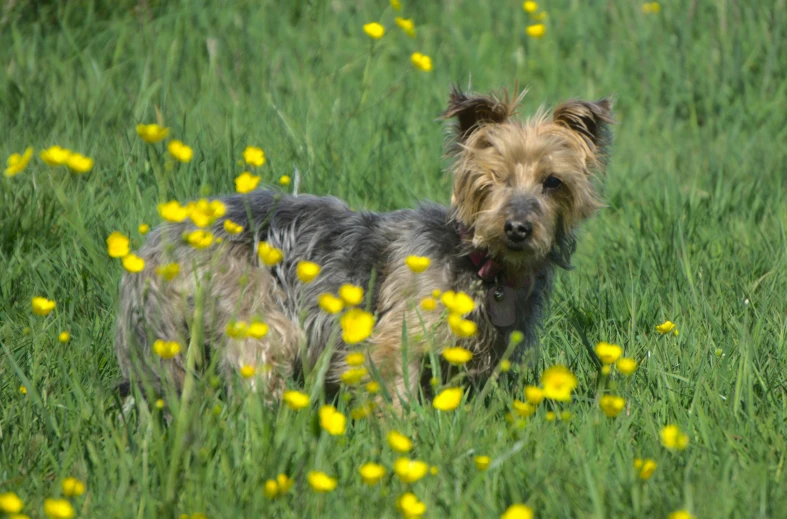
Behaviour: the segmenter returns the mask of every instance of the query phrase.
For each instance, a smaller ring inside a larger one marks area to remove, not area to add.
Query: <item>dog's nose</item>
[[[513,220],[515,221],[507,220],[504,227],[506,236],[511,242],[518,243],[525,242],[532,232],[533,227],[531,223]]]

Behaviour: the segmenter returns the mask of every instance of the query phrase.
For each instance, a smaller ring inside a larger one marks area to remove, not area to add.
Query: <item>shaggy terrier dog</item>
[[[593,173],[603,173],[610,141],[611,101],[568,101],[549,114],[543,110],[524,122],[512,118],[522,97],[469,95],[454,88],[442,118],[454,119],[448,149],[453,186],[450,208],[431,204],[387,213],[355,212],[337,198],[278,194],[264,190],[219,199],[217,216],[193,241],[183,239],[200,225],[198,217],[162,225],[152,232],[138,255],[146,261],[143,272],[123,275],[115,350],[127,381],[160,392],[169,383],[181,390],[186,373],[209,369],[229,382],[241,372],[250,386],[270,400],[279,398],[288,380],[300,379],[322,358],[326,359],[324,382],[328,392],[337,390],[350,352],[364,353],[366,378],[378,380],[397,405],[429,389],[430,374],[423,369],[444,347],[460,345],[473,353],[468,372],[481,379],[488,378],[506,351],[513,330],[525,334],[514,355],[535,342],[540,316],[544,312],[556,267],[568,268],[575,245],[574,230],[602,204],[593,184]],[[325,294],[336,294],[345,283],[364,288],[363,300],[342,315],[337,298],[325,300]],[[320,273],[308,283],[297,271],[302,260],[320,265]],[[429,267],[419,274],[406,264],[411,256],[429,259]],[[227,233],[226,219],[244,228],[236,234]],[[177,262],[180,272],[173,276],[163,266]]]

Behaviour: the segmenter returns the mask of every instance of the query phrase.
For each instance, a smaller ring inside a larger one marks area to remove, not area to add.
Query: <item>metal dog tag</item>
[[[488,290],[487,297],[490,319],[493,324],[498,327],[507,327],[513,325],[516,319],[515,298],[515,291],[512,287],[506,286],[494,286]]]

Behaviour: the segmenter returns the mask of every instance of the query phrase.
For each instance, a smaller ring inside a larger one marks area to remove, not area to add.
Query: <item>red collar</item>
[[[526,287],[530,281],[530,277],[525,275],[513,275],[504,272],[503,267],[489,255],[487,250],[481,249],[472,249],[468,256],[470,260],[477,269],[477,274],[480,279],[486,283],[495,284],[500,284],[517,289]],[[457,227],[461,240],[468,244],[472,243],[472,233],[463,223],[458,223]],[[502,279],[498,279],[501,273],[503,273]]]

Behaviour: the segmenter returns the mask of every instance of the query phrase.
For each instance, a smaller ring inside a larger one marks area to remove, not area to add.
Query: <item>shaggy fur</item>
[[[326,382],[329,391],[337,386],[347,352],[360,349],[344,345],[336,332],[338,317],[322,312],[317,303],[320,293],[336,293],[345,282],[367,288],[362,307],[372,310],[378,319],[373,335],[361,348],[391,395],[404,401],[419,390],[425,353],[433,346],[462,345],[475,353],[469,369],[482,378],[496,367],[513,329],[524,332],[526,339],[519,352],[534,341],[540,318],[545,309],[555,266],[567,268],[574,248],[574,228],[601,205],[592,183],[592,172],[604,172],[610,136],[606,126],[612,122],[610,100],[564,102],[549,116],[544,110],[523,123],[513,118],[520,98],[468,95],[454,89],[443,118],[455,120],[448,148],[452,159],[453,192],[450,208],[430,204],[389,213],[353,212],[337,198],[279,195],[264,190],[223,199],[228,213],[211,229],[222,244],[198,251],[182,241],[182,234],[195,228],[189,222],[163,225],[153,231],[139,254],[147,263],[142,273],[124,275],[121,284],[116,349],[123,373],[129,380],[162,390],[162,377],[180,387],[183,382],[185,353],[165,362],[151,352],[155,339],[175,340],[186,346],[196,331],[207,357],[197,364],[214,366],[225,377],[233,377],[242,365],[263,366],[249,383],[267,398],[278,398],[288,377],[299,378],[304,365],[312,366],[330,343],[334,350]],[[417,302],[436,291],[463,290],[474,298],[477,308],[467,317],[479,326],[475,337],[458,340],[451,334],[442,311],[417,311]],[[506,287],[514,297],[515,319],[504,327],[491,322],[489,293],[497,287]],[[234,340],[224,334],[228,322],[256,319],[266,322],[271,330],[263,339]],[[283,250],[284,261],[270,269],[261,266],[255,250],[262,240]],[[301,259],[321,264],[321,274],[310,284],[299,283],[295,267]],[[409,255],[430,257],[431,267],[415,276],[404,263]],[[182,271],[170,282],[154,273],[157,266],[178,261]],[[197,285],[206,301],[200,332],[193,329]],[[226,218],[244,227],[239,235],[228,235],[221,225]],[[494,277],[482,276],[478,258],[495,267]]]

